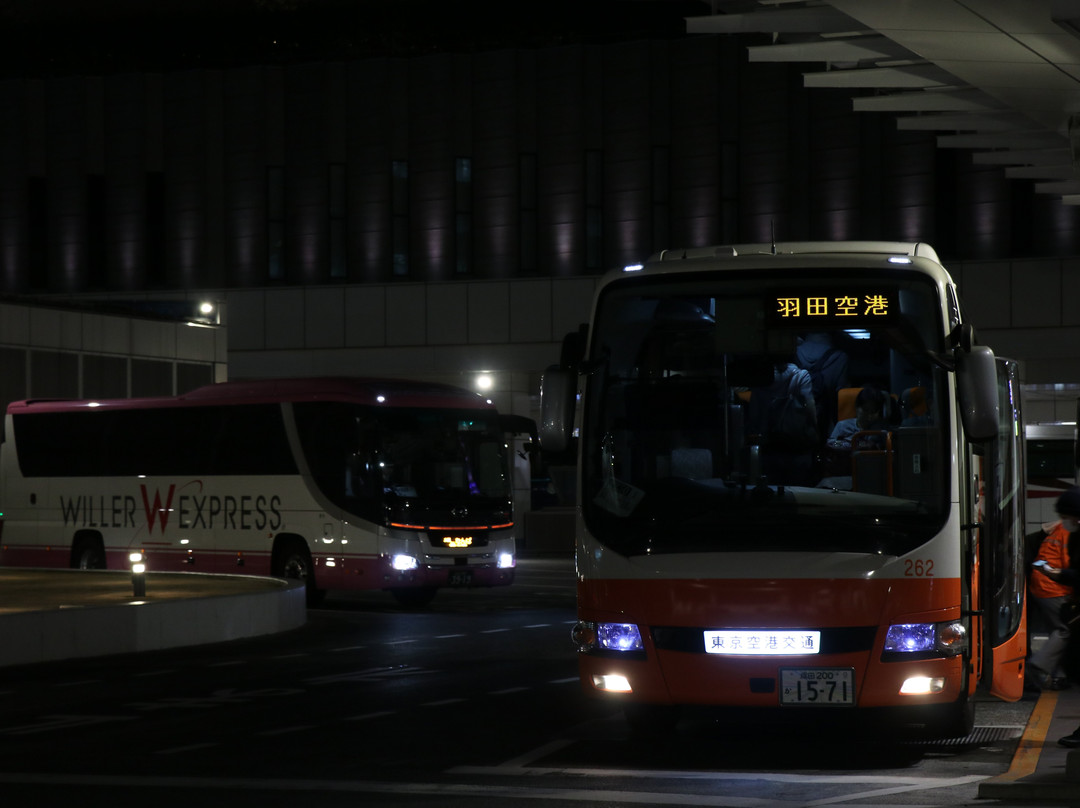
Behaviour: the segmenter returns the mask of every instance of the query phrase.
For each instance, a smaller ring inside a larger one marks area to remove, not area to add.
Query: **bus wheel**
[[[72,568],[87,570],[107,569],[106,558],[102,541],[98,538],[79,538],[75,543],[72,553]]]
[[[975,704],[965,692],[955,703],[941,707],[940,711],[927,726],[927,734],[936,739],[961,738],[969,736],[974,727]]]
[[[306,601],[309,606],[319,605],[325,597],[326,591],[316,587],[313,567],[310,555],[304,546],[296,542],[291,542],[280,551],[274,571],[275,576],[288,579],[304,581],[306,586]]]
[[[390,589],[391,593],[401,606],[408,608],[420,608],[425,607],[431,603],[435,596],[436,592],[436,587],[417,587],[413,588],[400,588]]]
[[[631,730],[636,733],[661,734],[673,732],[679,720],[679,708],[671,705],[654,705],[634,703],[629,703],[624,706],[624,715]]]

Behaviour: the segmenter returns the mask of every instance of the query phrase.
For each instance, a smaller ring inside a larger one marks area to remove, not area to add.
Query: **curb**
[[[0,645],[0,667],[208,644],[285,631],[305,625],[307,615],[305,588],[303,582],[246,576],[214,576],[215,582],[235,580],[237,592],[199,593],[154,601],[130,601],[116,604],[71,606],[6,614],[3,619],[3,641]],[[175,573],[177,580],[190,581],[192,573]],[[154,573],[155,580],[166,580],[170,573]]]

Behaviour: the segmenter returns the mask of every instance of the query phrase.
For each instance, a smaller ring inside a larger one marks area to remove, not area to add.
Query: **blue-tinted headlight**
[[[888,653],[929,653],[947,657],[956,655],[962,652],[966,646],[966,630],[960,621],[950,621],[941,623],[926,623],[894,624],[889,627],[885,640],[884,651]]]
[[[605,650],[620,651],[640,651],[644,650],[640,632],[637,625],[624,623],[598,623],[596,628],[597,634],[597,643],[598,647]]]
[[[918,652],[933,651],[935,643],[935,625],[928,623],[918,624],[900,624],[890,626],[887,633],[884,650],[888,652]]]

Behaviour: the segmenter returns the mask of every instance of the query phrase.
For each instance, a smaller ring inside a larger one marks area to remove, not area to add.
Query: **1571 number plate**
[[[785,705],[823,706],[855,705],[854,682],[854,671],[850,668],[780,668],[780,704]]]

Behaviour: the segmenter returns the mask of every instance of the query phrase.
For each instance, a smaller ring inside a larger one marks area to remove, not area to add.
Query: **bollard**
[[[142,552],[133,552],[128,556],[131,563],[133,592],[135,598],[143,598],[146,594],[145,574],[146,570],[146,566]]]

